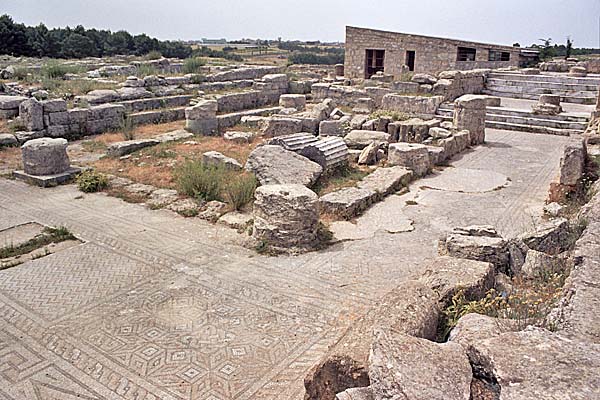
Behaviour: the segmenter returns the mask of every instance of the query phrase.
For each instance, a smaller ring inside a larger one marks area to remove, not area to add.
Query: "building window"
[[[457,61],[475,61],[476,53],[476,49],[472,48],[460,47],[458,47],[457,56]]]
[[[488,60],[491,61],[510,61],[510,52],[503,52],[496,50],[489,50],[489,56]]]

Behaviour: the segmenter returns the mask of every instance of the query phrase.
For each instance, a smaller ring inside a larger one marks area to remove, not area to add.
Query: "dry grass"
[[[0,148],[0,175],[6,175],[11,173],[12,171],[22,169],[21,149],[18,147],[9,147],[7,148]]]
[[[101,172],[108,173],[128,178],[136,182],[147,184],[162,188],[176,188],[173,174],[175,166],[187,159],[201,159],[204,152],[211,151],[217,151],[235,159],[244,165],[250,153],[256,146],[256,144],[237,144],[223,140],[221,137],[197,137],[193,139],[197,144],[193,145],[178,143],[167,143],[145,149],[133,154],[132,157],[123,160],[112,158],[103,158],[93,164]]]
[[[361,166],[353,164],[345,168],[338,171],[333,175],[321,177],[313,189],[315,192],[321,196],[325,194],[333,192],[343,188],[355,186],[357,182],[358,182],[371,172],[371,169],[365,166]]]
[[[185,121],[176,121],[167,123],[145,125],[134,127],[132,132],[135,139],[147,138],[151,138],[174,130],[183,129],[185,125]],[[117,142],[126,140],[124,132],[117,130],[118,131],[104,133],[88,140],[90,141],[97,142],[106,145]]]

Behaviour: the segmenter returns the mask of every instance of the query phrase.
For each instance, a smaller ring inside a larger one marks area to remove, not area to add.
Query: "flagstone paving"
[[[240,245],[244,237],[230,229],[195,219],[186,219],[168,211],[154,211],[101,194],[82,195],[73,185],[41,190],[9,179],[0,179],[0,229],[30,222],[53,226],[66,226],[84,243],[0,272],[0,399],[300,399],[303,395],[302,380],[306,372],[367,308],[401,281],[417,275],[424,260],[435,257],[438,235],[456,225],[492,224],[506,237],[531,229],[541,214],[549,183],[557,173],[561,151],[570,138],[487,129],[487,143],[464,154],[447,168],[412,184],[408,194],[390,196],[357,219],[362,239],[341,242],[323,251],[295,257],[262,257]],[[412,221],[414,230],[389,234],[381,219]]]

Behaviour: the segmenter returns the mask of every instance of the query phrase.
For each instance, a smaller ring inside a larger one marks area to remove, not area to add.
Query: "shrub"
[[[147,60],[154,60],[161,59],[162,57],[162,55],[160,51],[154,50],[152,51],[150,51],[144,58]]]
[[[158,71],[154,66],[146,64],[141,64],[137,69],[135,74],[136,76],[141,78],[152,75],[157,75]]]
[[[66,74],[71,73],[78,73],[82,70],[80,67],[73,65],[62,64],[55,62],[50,62],[42,68],[42,75],[48,78],[53,79],[63,79]]]
[[[209,166],[204,164],[200,161],[194,160],[188,160],[175,169],[174,177],[180,192],[186,195],[206,201],[221,200],[221,191],[223,187],[223,183],[226,177],[226,172],[223,167]]]
[[[196,73],[200,72],[202,67],[206,64],[204,62],[201,58],[195,57],[191,58],[187,58],[184,62],[183,68],[183,72],[187,74],[192,73]]]
[[[124,116],[126,117],[123,117],[120,123],[120,127],[119,128],[122,133],[125,140],[134,140],[135,136],[134,127],[132,120],[128,116]]]
[[[344,54],[322,54],[324,55],[313,53],[302,52],[300,53],[295,53],[291,54],[288,58],[288,62],[291,64],[312,64],[331,65],[344,63]]]
[[[199,74],[195,74],[191,76],[190,81],[193,84],[200,84],[204,82],[205,82],[206,78],[204,75]]]
[[[77,184],[79,189],[83,192],[88,193],[97,192],[102,190],[108,187],[108,177],[101,173],[91,169],[83,171],[77,178]]]
[[[239,210],[252,201],[254,197],[254,193],[257,183],[255,176],[248,173],[244,173],[233,178],[225,187],[225,197],[234,210]]]
[[[14,67],[14,69],[13,78],[19,80],[24,80],[28,77],[29,71],[26,67]]]

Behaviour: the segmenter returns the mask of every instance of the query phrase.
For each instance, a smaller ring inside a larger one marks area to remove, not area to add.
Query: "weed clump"
[[[109,183],[108,178],[106,175],[96,171],[92,169],[83,171],[77,178],[76,181],[79,189],[83,192],[88,193],[97,192],[107,188]]]

